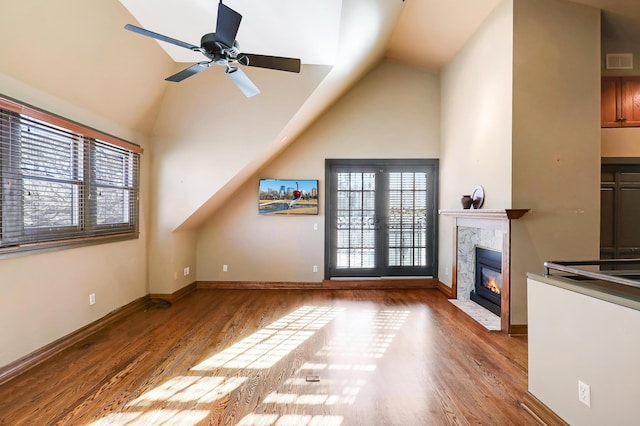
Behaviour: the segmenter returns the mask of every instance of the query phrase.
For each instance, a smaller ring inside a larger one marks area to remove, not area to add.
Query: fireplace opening
[[[480,247],[475,247],[475,275],[474,288],[471,293],[469,298],[500,317],[501,311],[502,273],[501,274],[502,256],[500,252]]]

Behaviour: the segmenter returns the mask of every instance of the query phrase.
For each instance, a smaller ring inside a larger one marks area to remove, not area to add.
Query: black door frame
[[[333,223],[336,209],[334,170],[338,168],[352,168],[361,171],[376,171],[376,179],[381,185],[376,187],[376,206],[387,206],[387,193],[386,182],[379,177],[384,172],[393,172],[404,167],[411,169],[418,167],[424,167],[433,169],[433,196],[428,207],[427,223],[431,228],[427,235],[432,238],[431,246],[432,250],[428,255],[427,267],[422,269],[421,273],[416,273],[408,267],[397,267],[390,273],[383,276],[426,276],[437,278],[438,256],[438,221],[439,159],[325,159],[325,256],[324,279],[331,279],[334,259],[333,247],[337,237],[337,230]],[[386,264],[388,255],[385,251],[388,246],[387,212],[387,208],[379,208],[376,217],[376,241],[386,241],[385,247],[377,247],[375,271],[370,268],[362,269],[351,268],[345,270],[343,274],[332,276],[336,278],[343,277],[379,277],[383,266],[385,271],[389,268]]]

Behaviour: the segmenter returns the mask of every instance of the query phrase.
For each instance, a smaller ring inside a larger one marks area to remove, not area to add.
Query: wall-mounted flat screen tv
[[[259,214],[264,215],[318,215],[318,180],[290,179],[260,179],[259,184]]]

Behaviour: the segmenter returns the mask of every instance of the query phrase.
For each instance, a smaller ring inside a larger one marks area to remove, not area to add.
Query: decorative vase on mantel
[[[473,202],[472,197],[469,195],[463,195],[461,199],[461,201],[463,209],[470,209],[471,206]]]

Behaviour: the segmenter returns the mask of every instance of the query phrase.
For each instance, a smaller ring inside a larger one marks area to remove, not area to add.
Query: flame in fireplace
[[[494,278],[492,277],[493,278],[489,278],[488,283],[487,281],[486,288],[487,288],[491,291],[496,294],[500,294],[502,292],[501,291],[496,282]]]

